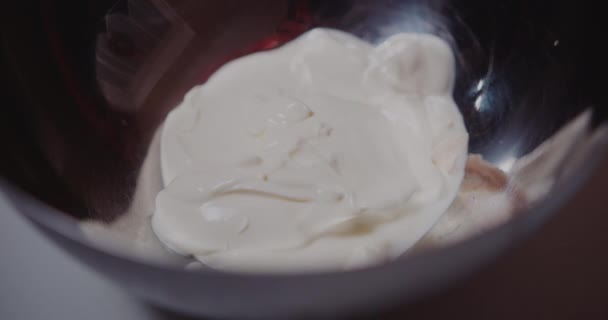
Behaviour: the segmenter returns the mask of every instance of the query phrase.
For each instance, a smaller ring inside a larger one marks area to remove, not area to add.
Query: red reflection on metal
[[[252,46],[238,52],[232,55],[228,56],[217,64],[209,67],[203,72],[200,83],[206,82],[208,78],[223,65],[228,62],[235,59],[255,52],[273,49],[297,37],[308,30],[314,27],[311,11],[308,5],[308,1],[293,1],[290,5],[290,14],[278,26],[274,34],[257,42]]]

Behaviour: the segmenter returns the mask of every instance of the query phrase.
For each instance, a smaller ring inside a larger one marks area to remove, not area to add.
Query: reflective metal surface
[[[317,25],[347,30],[374,43],[396,32],[409,31],[435,33],[453,45],[457,58],[457,78],[454,96],[471,136],[470,151],[481,153],[494,164],[507,168],[512,159],[528,153],[584,109],[593,108],[596,126],[607,118],[606,96],[603,91],[604,65],[600,31],[593,22],[597,8],[560,1],[518,1],[510,2],[433,0],[427,1],[233,1],[211,2],[179,0],[80,1],[76,3],[42,0],[10,4],[2,11],[2,62],[7,72],[2,73],[4,107],[0,125],[0,145],[5,151],[0,162],[3,178],[1,188],[10,195],[18,208],[48,235],[84,261],[137,294],[166,307],[190,313],[229,316],[331,315],[373,310],[420,297],[473,270],[540,225],[569,198],[606,150],[604,134],[585,147],[581,169],[557,186],[543,202],[507,224],[471,240],[451,247],[408,257],[382,266],[350,272],[286,276],[268,275],[251,276],[211,272],[194,273],[168,267],[149,264],[92,248],[82,236],[72,218],[111,221],[121,215],[130,204],[138,172],[155,129],[188,89],[203,82],[220,64],[247,53],[272,48]]]

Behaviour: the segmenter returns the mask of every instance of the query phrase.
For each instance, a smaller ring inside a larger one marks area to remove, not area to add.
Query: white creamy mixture
[[[414,245],[438,220],[455,198],[464,174],[468,137],[460,114],[451,96],[454,78],[454,62],[450,46],[435,36],[416,34],[397,34],[376,47],[343,32],[317,28],[276,50],[250,55],[227,64],[212,76],[207,83],[190,91],[182,104],[169,115],[163,128],[161,142],[161,162],[164,190],[158,194],[152,224],[155,234],[166,246],[183,255],[189,255],[214,268],[245,271],[286,271],[340,269],[380,262],[396,257]]]

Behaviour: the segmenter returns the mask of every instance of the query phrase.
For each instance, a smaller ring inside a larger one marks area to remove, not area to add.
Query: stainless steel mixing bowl
[[[222,63],[249,52],[272,48],[317,25],[347,30],[374,43],[396,32],[408,31],[434,33],[453,45],[457,59],[457,78],[454,97],[463,114],[471,137],[470,148],[497,165],[529,152],[584,109],[593,108],[595,127],[606,119],[602,32],[595,24],[599,7],[588,3],[584,7],[568,1],[385,1],[192,1],[186,0],[62,1],[40,0],[11,2],[2,6],[2,111],[0,133],[2,179],[0,188],[20,211],[43,232],[77,258],[135,294],[163,307],[191,314],[236,317],[330,316],[370,312],[415,300],[444,287],[476,269],[531,233],[567,202],[605,154],[607,135],[577,144],[569,153],[579,155],[577,164],[566,161],[563,167],[575,173],[561,177],[548,196],[509,222],[469,240],[446,247],[403,257],[387,264],[354,271],[285,275],[262,274],[251,275],[209,271],[192,272],[98,249],[85,238],[77,225],[78,219],[114,220],[129,206],[140,167],[152,135],[164,117],[190,87],[201,82]]]

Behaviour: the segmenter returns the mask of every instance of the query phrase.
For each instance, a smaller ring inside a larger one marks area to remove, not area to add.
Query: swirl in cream
[[[454,199],[464,174],[468,137],[460,113],[451,97],[454,78],[454,62],[450,46],[435,36],[419,34],[397,34],[376,47],[348,34],[330,29],[315,29],[278,49],[249,55],[226,64],[203,85],[192,89],[181,105],[171,112],[163,127],[161,146],[162,173],[165,189],[158,194],[152,222],[154,232],[165,245],[178,253],[189,255],[214,268],[244,271],[303,271],[351,268],[394,258],[413,246],[438,220]]]

